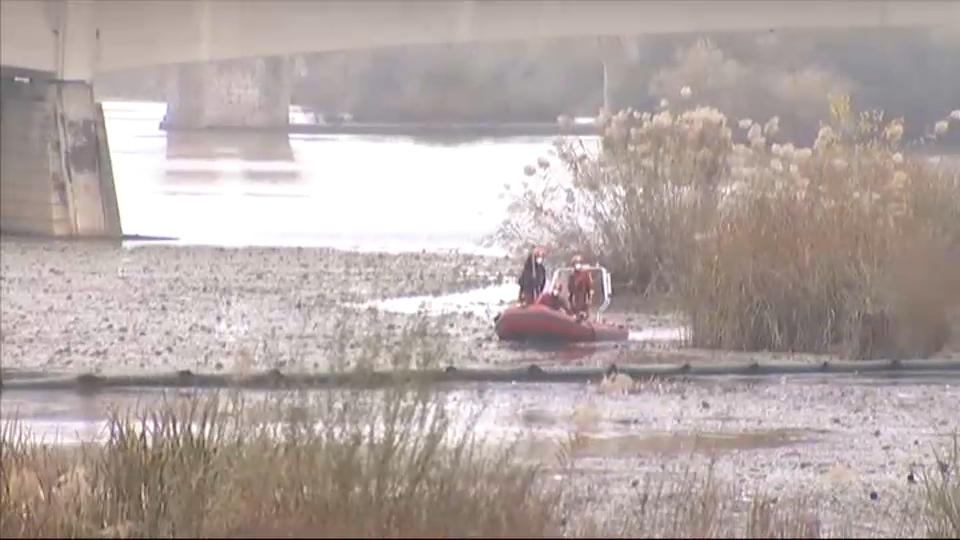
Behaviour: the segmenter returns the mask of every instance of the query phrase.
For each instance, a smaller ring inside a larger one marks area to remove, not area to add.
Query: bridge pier
[[[102,107],[95,101],[91,84],[81,81],[62,81],[35,73],[30,76],[13,76],[7,73],[2,75],[2,92],[0,98],[0,227],[3,233],[26,234],[48,237],[85,237],[118,238],[122,235],[119,212]]]
[[[627,81],[633,76],[634,66],[638,61],[639,52],[633,42],[614,36],[605,36],[598,39],[599,54],[603,70],[602,107],[610,113],[615,113],[623,109],[633,106],[632,99],[636,97],[629,95]]]
[[[617,64],[609,60],[605,59],[602,61],[603,69],[602,107],[609,113],[613,113],[621,109],[618,104],[615,85]]]
[[[293,160],[288,134],[289,110],[293,79],[293,65],[285,57],[257,58],[216,62],[181,64],[172,67],[172,73],[169,81],[167,113],[162,124],[167,133],[167,157],[204,159],[230,157],[246,160]]]

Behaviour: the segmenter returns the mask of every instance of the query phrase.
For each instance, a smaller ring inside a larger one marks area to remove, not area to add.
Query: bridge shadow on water
[[[166,131],[166,145],[165,158],[170,159],[194,159],[205,160],[223,157],[234,157],[247,161],[272,161],[289,162],[295,160],[288,135],[284,133],[254,133],[232,130],[193,130],[191,131]]]

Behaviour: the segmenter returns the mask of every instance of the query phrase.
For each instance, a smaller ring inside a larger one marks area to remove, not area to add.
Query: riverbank
[[[862,381],[862,377],[793,378],[789,377],[739,378],[644,380],[582,368],[589,376],[568,384],[456,384],[379,403],[379,392],[242,392],[246,413],[218,415],[193,401],[206,395],[187,388],[97,388],[98,378],[82,377],[77,387],[3,389],[4,479],[11,494],[1,506],[4,538],[51,535],[264,536],[324,533],[351,535],[469,536],[480,531],[491,536],[787,536],[917,536],[948,524],[935,510],[944,488],[931,449],[941,452],[960,428],[953,413],[960,405],[958,387],[947,380]],[[235,248],[36,241],[4,238],[0,243],[3,377],[15,369],[24,381],[62,373],[99,373],[123,378],[166,372],[181,378],[207,374],[240,382],[341,367],[495,364],[501,366],[530,359],[529,353],[506,349],[490,338],[490,319],[472,310],[453,315],[386,308],[382,298],[423,298],[491,286],[509,278],[512,265],[504,258],[454,253],[361,253],[315,248]],[[667,360],[698,352],[651,347],[544,352],[553,365],[641,358]],[[16,417],[38,436],[87,434],[104,444],[85,446],[83,452],[10,438]],[[426,441],[455,445],[467,428],[478,445],[462,447],[467,461],[446,459],[447,452],[417,453]],[[142,414],[104,423],[105,411],[137,405]],[[208,440],[172,427],[211,421]],[[417,495],[407,506],[372,505],[364,501],[394,501],[396,490]],[[451,498],[465,514],[420,512]],[[701,360],[713,363],[745,354],[704,351]],[[362,445],[341,453],[343,434],[359,434]],[[370,462],[368,452],[397,447],[400,451]],[[390,532],[363,528],[389,519],[396,523]],[[392,447],[378,439],[383,433],[406,436]],[[638,324],[659,318],[620,312]],[[348,473],[352,487],[347,492],[334,480]],[[139,438],[146,426],[167,439]],[[811,357],[792,364],[807,370],[818,360]],[[137,507],[162,509],[151,515],[134,512]],[[279,431],[290,437],[282,446],[274,438]],[[125,463],[158,464],[132,470]]]
[[[346,251],[318,248],[232,248],[151,243],[51,241],[4,237],[0,243],[2,259],[2,365],[5,373],[39,373],[70,378],[79,375],[141,376],[186,373],[230,379],[237,374],[257,375],[267,383],[277,374],[295,378],[312,376],[351,366],[381,369],[453,366],[457,368],[526,368],[533,363],[546,372],[580,366],[637,365],[654,373],[661,366],[722,366],[730,373],[772,370],[831,371],[821,366],[825,361],[840,365],[838,356],[694,350],[682,346],[682,321],[672,314],[643,311],[626,297],[617,297],[607,315],[632,329],[631,341],[618,344],[593,344],[533,350],[498,342],[492,332],[492,317],[513,297],[513,262],[507,258],[450,252],[391,253]],[[935,356],[940,362],[960,360],[955,347]],[[393,350],[408,350],[406,364],[394,366]]]
[[[382,362],[386,352],[402,344],[414,347],[414,357],[431,354],[435,336],[446,331],[446,319],[390,313],[353,307],[378,298],[442,294],[474,289],[498,282],[507,263],[500,258],[456,253],[362,253],[324,249],[288,248],[229,248],[143,244],[132,248],[109,242],[54,242],[4,237],[0,243],[2,259],[2,364],[5,369],[94,374],[103,370],[191,370],[197,372],[227,372],[270,369],[312,370],[329,368],[331,362]]]
[[[634,381],[620,374],[590,386],[525,385],[468,385],[443,391],[412,390],[226,394],[158,392],[103,394],[92,398],[65,394],[3,393],[5,422],[2,438],[7,497],[0,503],[5,538],[71,534],[103,535],[102,528],[118,527],[142,536],[287,536],[321,531],[356,536],[392,536],[378,527],[389,521],[396,536],[461,537],[476,533],[506,537],[882,537],[955,536],[949,520],[959,457],[949,449],[960,426],[952,413],[960,405],[958,387],[933,383],[862,385],[849,381]],[[35,439],[17,438],[16,424],[31,430],[33,436],[57,435],[42,424],[57,424],[60,442],[86,434],[87,447],[40,446]],[[422,512],[454,497],[462,517],[450,520],[447,512]],[[408,494],[402,500],[389,496],[395,489]],[[155,436],[139,437],[145,428]]]

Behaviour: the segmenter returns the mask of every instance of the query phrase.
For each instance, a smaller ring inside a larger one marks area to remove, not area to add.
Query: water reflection
[[[128,235],[179,238],[181,243],[242,245],[320,246],[394,251],[450,249],[477,251],[480,238],[494,229],[504,216],[505,204],[499,197],[504,185],[522,182],[522,167],[546,151],[550,143],[544,139],[504,143],[482,142],[458,146],[432,146],[407,140],[295,135],[289,138],[290,159],[243,159],[244,147],[225,137],[203,160],[185,153],[168,158],[168,137],[158,127],[165,110],[165,104],[120,102],[104,104],[124,232]]]
[[[904,375],[894,378],[884,376],[794,375],[780,378],[760,377],[725,377],[691,380],[676,388],[680,395],[663,394],[664,407],[655,407],[648,393],[613,393],[603,399],[601,408],[594,400],[597,390],[584,385],[536,384],[491,385],[480,383],[465,384],[437,393],[448,403],[454,432],[469,428],[479,436],[507,437],[523,433],[542,436],[565,436],[588,421],[590,434],[618,440],[625,436],[640,438],[629,442],[659,448],[665,433],[684,436],[683,429],[676,433],[678,416],[696,415],[695,410],[684,414],[671,409],[669,403],[682,403],[686,394],[702,388],[724,388],[730,391],[748,391],[739,385],[750,383],[757,395],[778,394],[788,385],[808,389],[821,385],[847,389],[859,386],[894,387],[896,399],[907,402],[940,390],[946,396],[955,394],[956,371],[948,373]],[[90,396],[61,392],[8,391],[3,393],[0,424],[16,418],[32,439],[61,444],[105,440],[106,418],[111,410],[130,411],[156,410],[162,402],[170,403],[195,395],[211,395],[210,391],[141,390],[124,392],[116,391]],[[796,425],[765,422],[765,428],[758,431],[759,419],[767,418],[768,411],[754,407],[723,419],[725,433],[699,433],[718,439],[718,444],[747,430],[760,439],[752,441],[761,445],[768,441],[765,432],[779,440],[783,427],[797,436]],[[311,390],[297,394],[296,403],[309,404],[312,400],[353,399],[349,394],[326,390]],[[273,391],[247,391],[243,396],[245,403],[252,406],[283,397],[289,405],[292,394]],[[710,411],[698,409],[705,416],[714,415]],[[749,443],[736,448],[757,446]],[[375,398],[378,393],[366,394]]]
[[[16,419],[24,435],[35,441],[56,444],[76,444],[82,442],[103,442],[107,437],[107,418],[114,412],[131,415],[132,424],[142,429],[151,427],[148,420],[144,423],[138,413],[158,410],[162,404],[173,405],[192,396],[211,396],[216,392],[208,391],[145,390],[133,392],[112,392],[90,396],[59,392],[6,392],[3,396],[3,407],[0,423]],[[512,415],[514,398],[509,394],[497,394],[497,399],[482,399],[474,388],[448,390],[439,394],[451,407],[452,431],[456,433],[469,428],[493,435],[500,435],[516,431],[517,426],[503,421]],[[309,405],[317,400],[356,398],[336,391],[314,390],[294,396],[290,393],[265,391],[244,391],[243,400],[247,411],[256,411],[257,405],[267,402]],[[279,429],[282,424],[266,418],[268,424]],[[374,400],[383,395],[375,391],[367,395]],[[225,399],[221,406],[228,406]]]

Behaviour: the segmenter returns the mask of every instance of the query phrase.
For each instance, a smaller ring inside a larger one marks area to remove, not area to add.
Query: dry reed
[[[80,537],[468,537],[773,537],[814,538],[825,535],[817,501],[800,495],[775,500],[761,493],[744,500],[742,491],[728,489],[707,470],[684,469],[634,482],[633,494],[621,500],[579,471],[575,457],[582,437],[577,433],[557,443],[556,457],[533,462],[519,455],[516,445],[473,437],[472,423],[456,426],[441,394],[420,388],[398,387],[382,393],[354,392],[288,396],[257,403],[235,396],[198,395],[172,399],[150,413],[115,412],[109,420],[106,442],[75,447],[44,445],[25,437],[15,422],[6,422],[0,437],[0,534],[3,538]],[[960,531],[960,485],[955,475],[958,451],[940,457],[940,466],[916,473],[924,497],[904,506],[892,519],[908,528],[903,533],[955,538]]]
[[[948,314],[960,301],[960,174],[911,154],[902,140],[903,119],[886,119],[881,112],[854,112],[846,95],[831,96],[831,121],[823,126],[813,147],[803,148],[778,140],[779,118],[761,124],[749,119],[734,121],[714,108],[683,105],[693,92],[684,87],[678,106],[665,102],[657,113],[626,111],[598,116],[600,143],[595,147],[584,140],[559,139],[551,156],[525,169],[530,179],[513,198],[508,217],[492,240],[513,248],[540,242],[565,256],[575,249],[608,265],[619,285],[647,295],[664,295],[690,320],[692,346],[735,350],[821,353],[839,350],[856,357],[927,357],[941,350],[949,338]],[[942,134],[954,120],[949,115],[930,135]]]

